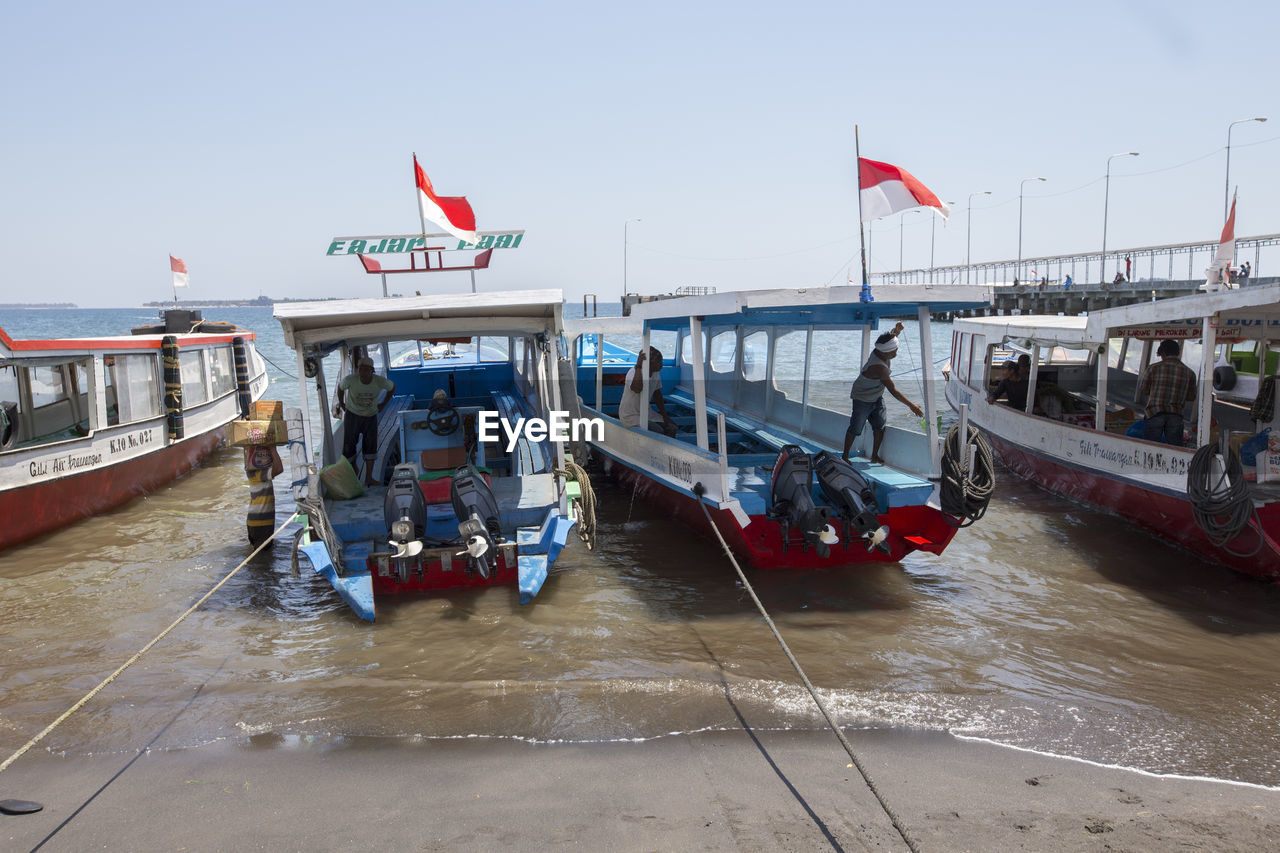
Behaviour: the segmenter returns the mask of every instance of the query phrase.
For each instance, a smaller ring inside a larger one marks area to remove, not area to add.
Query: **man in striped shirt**
[[[1183,413],[1185,404],[1194,401],[1196,397],[1196,377],[1193,371],[1180,361],[1180,345],[1176,340],[1166,339],[1160,343],[1157,353],[1162,359],[1151,365],[1140,380],[1137,392],[1138,399],[1146,397],[1146,415],[1142,437],[1147,440],[1182,446],[1184,422]]]

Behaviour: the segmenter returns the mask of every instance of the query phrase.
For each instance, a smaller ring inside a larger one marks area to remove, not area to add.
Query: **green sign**
[[[478,232],[479,242],[472,244],[447,234],[374,236],[336,237],[331,240],[326,254],[332,256],[337,255],[372,254],[402,254],[418,250],[437,251],[502,249],[518,249],[523,237],[523,230]]]

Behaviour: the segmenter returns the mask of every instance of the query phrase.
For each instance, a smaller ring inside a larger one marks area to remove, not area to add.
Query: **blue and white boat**
[[[686,522],[709,533],[708,517],[732,549],[756,567],[806,569],[871,561],[897,561],[915,550],[941,554],[961,524],[977,515],[964,494],[976,492],[972,480],[943,475],[950,456],[966,455],[967,441],[940,440],[932,369],[923,370],[925,432],[888,426],[881,450],[884,465],[871,461],[871,429],[857,438],[849,464],[840,459],[849,417],[848,393],[883,319],[905,317],[919,320],[921,365],[933,366],[930,314],[987,307],[990,297],[982,288],[947,286],[897,286],[878,288],[874,298],[858,287],[747,291],[667,299],[636,305],[630,317],[568,321],[570,347],[576,356],[577,386],[584,413],[605,420],[604,440],[592,443],[611,475]],[[639,335],[641,352],[656,344],[664,358],[660,373],[653,377],[678,428],[674,438],[648,429],[648,409],[642,405],[640,427],[629,428],[616,418],[625,376],[637,355],[607,338]],[[857,337],[861,336],[861,361],[853,362]],[[961,490],[957,500],[948,489],[948,484]]]
[[[377,597],[466,586],[517,584],[522,604],[538,595],[575,522],[571,505],[579,485],[566,476],[565,446],[548,438],[508,435],[521,419],[543,418],[559,408],[559,386],[555,370],[562,327],[562,294],[555,290],[282,303],[274,307],[287,343],[296,352],[304,410],[318,408],[322,425],[317,438],[309,420],[296,413],[290,419],[295,495],[310,523],[298,542],[299,550],[364,620],[374,620]],[[365,354],[374,360],[377,372],[395,382],[394,395],[379,416],[377,451],[372,474],[378,484],[352,499],[336,499],[338,481],[319,476],[313,461],[318,454],[323,467],[339,463],[343,426],[330,420],[331,391]],[[337,362],[337,376],[326,377],[325,363]],[[499,440],[482,441],[487,423]]]

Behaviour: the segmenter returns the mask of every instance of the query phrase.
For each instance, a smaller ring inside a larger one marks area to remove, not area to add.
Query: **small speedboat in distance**
[[[119,506],[188,472],[220,444],[226,424],[249,413],[251,403],[261,397],[269,384],[264,363],[256,351],[256,335],[226,323],[204,321],[199,311],[169,310],[158,323],[134,329],[132,335],[92,338],[14,340],[0,329],[0,549],[64,528],[70,523]],[[171,389],[181,392],[166,394],[166,370]]]
[[[571,468],[563,445],[547,430],[522,429],[535,420],[549,423],[561,391],[556,374],[563,299],[558,289],[281,303],[274,307],[287,344],[297,352],[302,401],[317,394],[322,435],[312,437],[309,419],[294,416],[290,435],[294,464],[294,494],[309,522],[297,541],[298,550],[363,620],[375,621],[377,598],[463,587],[516,585],[523,604],[537,596],[574,526],[579,484],[564,475]],[[394,391],[377,416],[377,448],[359,448],[354,469],[341,457],[344,424],[331,418],[332,396],[345,377],[356,373],[363,357],[373,362],[375,374],[394,382]],[[373,486],[343,490],[339,475],[373,481]],[[337,356],[337,377],[326,376],[325,358]],[[320,473],[310,462],[320,455]]]
[[[757,568],[806,569],[871,562],[895,562],[915,551],[942,553],[964,521],[966,509],[949,505],[941,474],[946,455],[932,401],[933,372],[923,369],[925,432],[887,425],[879,462],[872,460],[872,430],[868,427],[856,440],[848,463],[841,458],[849,416],[849,392],[884,318],[908,317],[919,321],[921,365],[932,368],[930,314],[985,307],[990,301],[983,288],[944,286],[892,286],[869,290],[849,287],[731,292],[659,300],[635,305],[627,318],[594,318],[568,323],[584,413],[604,420],[604,438],[591,443],[611,475],[638,495],[709,535],[708,518],[736,554]],[[648,429],[649,408],[642,405],[640,426],[628,427],[617,417],[626,377],[638,358],[605,338],[638,335],[642,353],[657,345],[663,359],[661,370],[643,379],[660,387],[675,435]]]

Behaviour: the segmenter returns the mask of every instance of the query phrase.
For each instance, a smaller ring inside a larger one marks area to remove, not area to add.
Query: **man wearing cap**
[[[848,462],[850,448],[869,420],[873,430],[872,462],[883,463],[880,453],[886,422],[883,394],[886,390],[910,409],[916,417],[923,417],[923,411],[897,390],[891,378],[889,366],[898,349],[897,335],[905,328],[900,321],[891,331],[880,336],[876,341],[874,349],[851,388],[852,409],[850,423],[845,436],[843,459]]]
[[[345,409],[348,415],[344,423],[343,442],[343,454],[355,468],[357,442],[361,443],[365,462],[364,481],[365,486],[373,486],[373,469],[377,454],[377,414],[388,404],[395,392],[395,384],[388,378],[374,374],[373,363],[369,357],[361,357],[357,363],[357,373],[346,376],[338,386],[338,413]],[[379,403],[379,395],[386,390],[386,395]]]
[[[1164,339],[1156,350],[1161,360],[1151,365],[1140,379],[1137,391],[1137,399],[1146,399],[1146,416],[1143,427],[1143,439],[1150,441],[1156,441],[1179,446],[1183,445],[1184,405],[1196,399],[1196,374],[1180,360],[1180,343],[1171,339]]]

